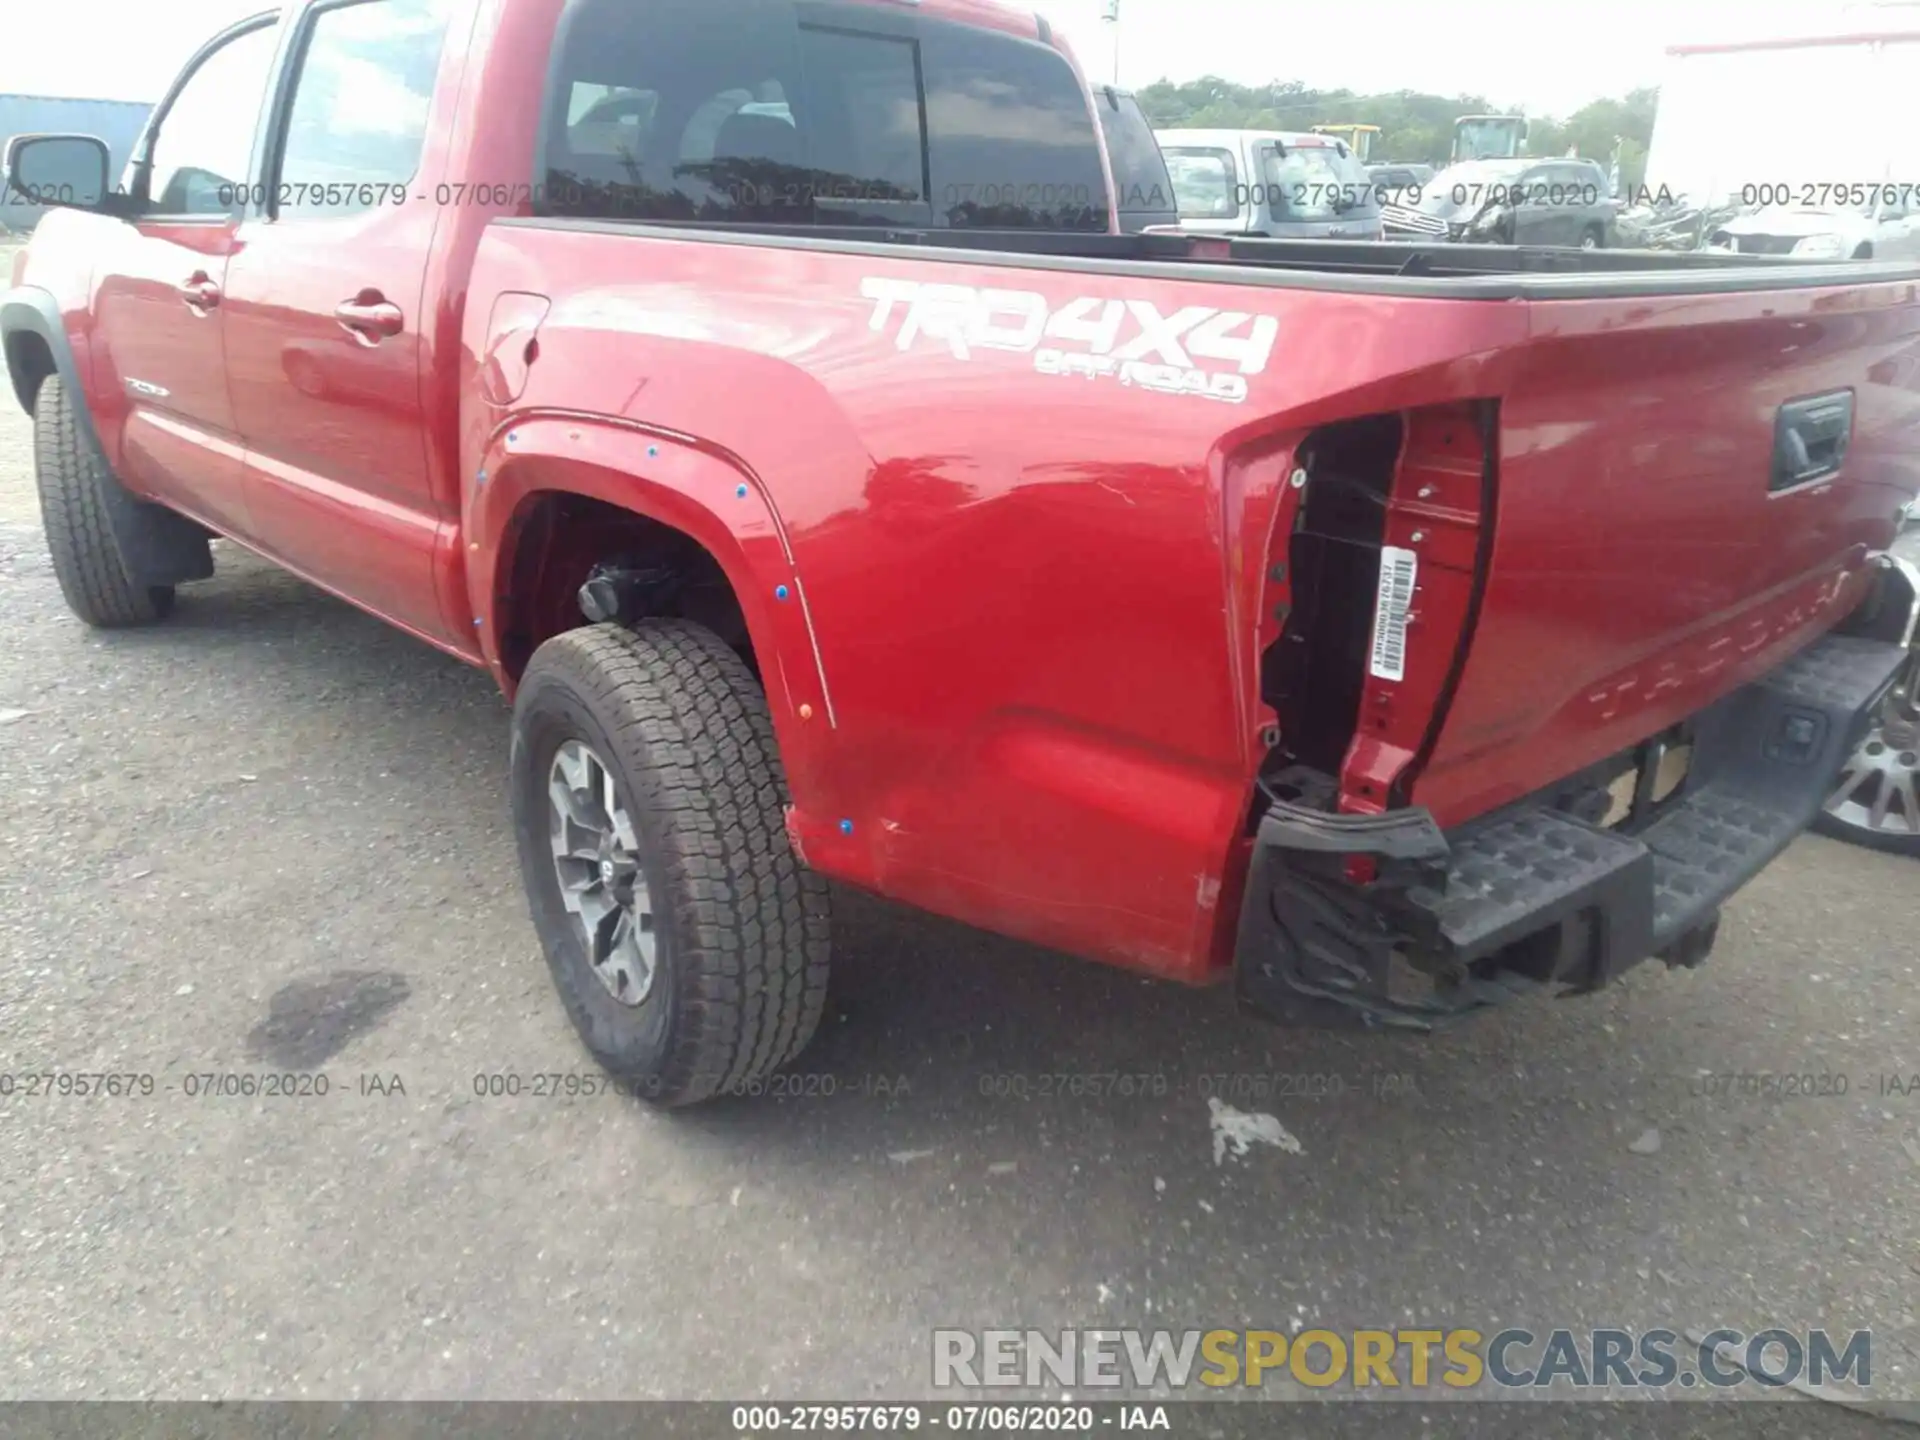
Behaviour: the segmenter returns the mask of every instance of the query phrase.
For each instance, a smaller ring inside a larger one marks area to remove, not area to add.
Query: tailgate
[[[1493,536],[1482,563],[1479,600],[1445,719],[1409,797],[1448,824],[1524,795],[1657,734],[1774,667],[1838,621],[1863,593],[1865,557],[1890,541],[1898,507],[1920,487],[1920,310],[1911,284],[1849,289],[1656,299],[1533,301],[1526,357],[1499,399]]]

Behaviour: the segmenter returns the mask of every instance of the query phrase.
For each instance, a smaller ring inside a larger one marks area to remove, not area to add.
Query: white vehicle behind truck
[[[1920,92],[1920,7],[1868,4],[1831,9],[1793,29],[1759,30],[1761,11],[1752,12],[1743,29],[1723,11],[1710,12],[1715,31],[1669,47],[1646,175],[1646,187],[1702,207],[1738,205],[1747,211],[1718,226],[1704,238],[1710,248],[1815,259],[1894,258],[1920,254],[1920,125],[1913,120],[1914,95]],[[1795,119],[1811,108],[1824,117],[1815,124]]]

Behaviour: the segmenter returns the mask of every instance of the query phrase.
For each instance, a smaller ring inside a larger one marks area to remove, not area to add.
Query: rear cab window
[[[1292,143],[1263,142],[1255,153],[1261,170],[1259,192],[1272,220],[1278,223],[1314,223],[1378,217],[1377,186],[1356,158],[1336,144],[1305,140]]]
[[[786,226],[815,224],[1105,231],[1110,218],[1098,131],[1073,69],[1059,52],[1038,41],[840,0],[715,0],[698,7],[664,4],[636,25],[628,0],[571,0],[560,27],[547,99],[539,212],[572,218]]]

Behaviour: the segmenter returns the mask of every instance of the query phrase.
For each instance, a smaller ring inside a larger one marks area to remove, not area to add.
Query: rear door
[[[1558,184],[1562,202],[1569,213],[1567,244],[1583,245],[1587,236],[1596,234],[1599,244],[1606,244],[1611,231],[1613,208],[1605,173],[1594,162],[1567,162],[1554,168],[1556,173],[1549,185]]]
[[[264,192],[241,226],[227,281],[227,348],[235,417],[248,451],[248,501],[259,540],[282,563],[425,637],[451,638],[434,581],[434,554],[453,542],[458,495],[429,468],[421,392],[426,268],[441,199],[431,181],[441,177],[423,153],[454,0],[348,0],[309,9],[289,42],[264,160]]]
[[[1528,168],[1511,181],[1512,212],[1514,219],[1514,242],[1519,245],[1563,245],[1571,243],[1572,225],[1567,207],[1556,193],[1561,188],[1555,179],[1556,167],[1540,165]]]
[[[223,343],[224,290],[249,176],[249,156],[275,43],[274,17],[267,14],[224,32],[195,55],[153,117],[130,168],[128,187],[136,198],[149,197],[150,213],[123,226],[103,227],[94,299],[96,391],[106,412],[98,417],[110,435],[121,405],[116,469],[131,485],[227,532],[246,535],[252,527],[244,502],[242,453],[226,378]]]

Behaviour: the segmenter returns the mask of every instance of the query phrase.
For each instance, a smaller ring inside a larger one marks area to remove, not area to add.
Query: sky
[[[1497,105],[1524,105],[1530,113],[1565,115],[1592,100],[1658,82],[1666,44],[1765,33],[1807,33],[1864,8],[1847,0],[1365,0],[1353,5],[1299,0],[1121,0],[1119,76],[1125,86],[1214,74],[1243,84],[1295,78],[1318,88],[1483,93]],[[11,0],[0,28],[0,91],[152,101],[196,46],[225,23],[265,7],[269,0]],[[1113,27],[1101,19],[1107,0],[1024,0],[1068,35],[1090,76],[1107,81],[1114,73]],[[1898,28],[1920,29],[1920,2],[1892,0]]]
[[[1828,31],[1870,7],[1845,0],[1364,0],[1352,5],[1291,0],[1120,0],[1119,83],[1132,89],[1162,78],[1181,80],[1212,74],[1247,85],[1294,78],[1316,88],[1482,94],[1499,106],[1524,106],[1531,114],[1565,116],[1591,100],[1658,83],[1668,44]],[[1103,20],[1107,0],[1028,0],[1068,35],[1088,75],[1105,82],[1114,77],[1114,27]],[[1920,30],[1920,3],[1877,7],[1901,17],[1891,28]]]

